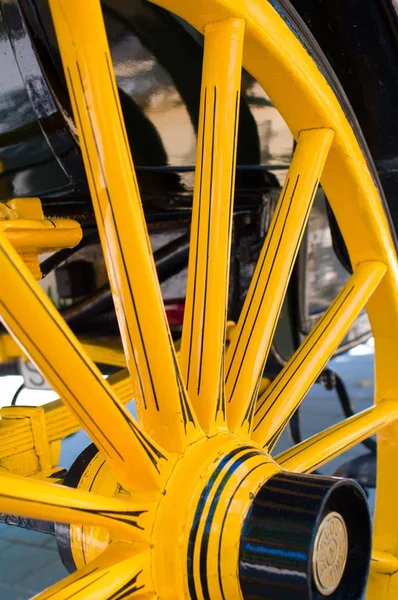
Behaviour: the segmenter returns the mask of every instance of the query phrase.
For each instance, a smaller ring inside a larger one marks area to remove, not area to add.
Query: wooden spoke
[[[0,317],[26,353],[36,365],[53,388],[74,413],[97,447],[112,464],[119,480],[126,487],[132,489],[158,488],[161,466],[167,460],[166,455],[140,428],[85,352],[78,341],[7,239],[0,234],[0,268],[4,282],[0,304]]]
[[[84,567],[35,597],[31,600],[91,600],[118,600],[143,597],[148,598],[152,590],[148,588],[149,577],[143,578],[143,571],[149,561],[145,555],[136,554],[133,547],[123,543],[113,543],[97,558]]]
[[[226,394],[228,402],[228,422],[231,429],[246,433],[250,432],[258,388],[275,329],[290,276],[323,168],[334,133],[326,129],[301,131],[291,166],[266,238],[239,320],[226,356]]]
[[[293,472],[310,473],[365,439],[375,434],[387,425],[398,419],[398,402],[393,400],[383,400],[379,404],[361,412],[350,418],[329,428],[286,451],[276,456],[275,460],[284,468]]]
[[[0,513],[14,514],[33,519],[48,520],[71,524],[77,524],[103,527],[126,539],[139,543],[148,543],[148,534],[144,531],[149,512],[153,508],[150,503],[137,503],[129,499],[122,499],[103,496],[43,481],[12,475],[1,469],[0,474]]]
[[[181,451],[192,437],[199,433],[194,415],[179,370],[166,318],[143,213],[141,201],[123,119],[99,0],[51,0],[50,5],[78,131],[98,227],[105,257],[129,371],[136,382],[136,400],[140,421],[155,440],[168,450]],[[72,35],[75,44],[69,43]]]
[[[217,424],[225,427],[224,355],[229,269],[235,174],[244,27],[244,20],[229,19],[206,25],[202,90],[197,154],[187,289],[181,352],[181,368],[195,411],[202,426],[207,432]]]
[[[252,436],[255,441],[266,447],[269,453],[273,449],[284,429],[300,404],[307,392],[345,336],[360,312],[364,307],[386,273],[386,268],[384,264],[375,262],[367,262],[359,265],[336,299],[278,376],[259,399],[256,406]]]

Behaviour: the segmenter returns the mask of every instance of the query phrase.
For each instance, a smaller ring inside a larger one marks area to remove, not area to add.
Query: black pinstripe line
[[[243,484],[248,477],[256,470],[264,466],[263,464],[255,466],[245,475],[236,488],[232,494],[229,501],[226,509],[224,515],[220,530],[218,549],[218,578],[222,599],[226,600],[223,585],[221,571],[221,555],[222,537],[223,537],[226,520],[232,503],[239,489]]]
[[[110,63],[110,58],[107,52],[105,50],[105,57],[112,90],[115,103],[123,137],[125,143],[127,154],[129,159],[130,165],[132,171],[134,184],[137,196],[140,196],[138,187],[135,175],[135,171],[133,163],[132,158],[130,147],[128,140],[123,116],[121,112],[120,99],[118,91],[115,87],[115,80],[113,70]]]
[[[311,346],[308,351],[302,359],[281,389],[278,393],[275,399],[267,410],[259,423],[261,422],[280,396],[290,381],[294,376],[320,339],[333,323],[333,321],[339,312],[343,307],[346,301],[354,289],[353,286],[348,292],[329,320],[316,338],[306,341],[311,342]],[[282,377],[277,384],[273,388],[264,400],[260,407],[262,407],[271,394],[278,386],[282,379]],[[317,376],[316,374],[311,382],[300,397],[304,397],[309,389],[311,387]],[[303,344],[303,347],[296,358],[297,360],[308,344]],[[292,367],[293,363],[289,366]]]
[[[249,420],[249,430],[250,428],[255,414],[257,414],[256,403],[258,396],[258,391],[269,353],[278,323],[278,319],[283,302],[285,298],[291,275],[295,262],[300,244],[301,244],[302,236],[307,223],[308,218],[313,202],[317,188],[319,184],[319,178],[315,183],[311,198],[305,214],[291,262],[279,304],[278,317],[274,321],[271,333],[266,350],[257,385],[254,391],[244,418],[242,422],[243,427],[245,420]]]
[[[29,504],[37,505],[38,504],[57,509],[61,509],[73,512],[74,513],[85,513],[83,514],[98,516],[110,521],[121,522],[139,529],[144,529],[138,525],[138,523],[113,516],[113,514],[119,514],[128,515],[129,513],[113,511],[108,511],[100,509],[95,509],[77,508],[66,505],[60,504],[51,501],[41,500],[34,500],[26,498],[22,499],[16,495],[4,493],[3,490],[0,494],[0,498],[4,498],[9,500],[20,501]],[[149,511],[144,510],[142,511],[134,511],[143,514],[147,513]]]
[[[90,156],[78,105],[75,91],[69,66],[67,70],[70,86],[74,103],[76,116],[80,126],[83,145],[86,151],[86,155],[93,185],[94,192],[97,199],[97,204],[104,231],[105,231],[104,221],[104,217],[102,210],[97,188],[95,184],[94,170],[92,165]],[[116,275],[116,268],[113,259],[108,238],[105,232],[105,241],[108,251],[109,259],[114,276],[114,280],[118,293],[119,297],[121,297],[121,292]],[[141,394],[145,410],[147,407],[143,386],[135,354],[134,352],[131,352],[135,366],[137,377],[141,392]],[[133,348],[132,339],[128,321],[126,318],[123,304],[121,307],[131,348]]]
[[[226,300],[225,307],[224,325],[223,346],[221,364],[216,414],[221,410],[225,421],[226,417],[225,377],[225,363],[226,331],[226,324],[228,316],[228,302],[229,280],[231,245],[233,222],[234,194],[234,185],[236,169],[237,138],[238,130],[239,92],[237,89],[236,94],[235,106],[234,127],[232,153],[231,176],[230,180],[229,209],[228,234],[227,242],[228,254],[226,284],[226,289],[225,296]]]
[[[258,413],[267,399],[276,388],[279,382],[275,379],[267,390],[267,394],[262,403],[257,406],[255,413],[256,414]],[[312,335],[315,333],[315,327],[310,336],[308,336],[300,346],[298,354],[295,360],[298,358],[305,349],[309,343],[313,341]],[[336,303],[346,290],[345,286],[338,295],[333,303],[325,314],[325,316],[329,316],[328,312],[330,311],[330,308],[334,308]],[[324,330],[328,327],[342,305],[339,305],[338,309],[330,318]],[[287,365],[290,370],[292,363]],[[353,285],[351,292],[355,287]],[[346,298],[342,301],[344,302]],[[288,372],[287,370],[284,372]]]
[[[234,203],[234,185],[236,169],[237,140],[238,130],[238,121],[239,113],[238,115],[239,107],[239,90],[236,91],[235,109],[234,126],[233,141],[232,164],[231,169],[230,192],[230,203],[229,220],[230,234],[231,236],[232,222],[232,215]]]
[[[142,437],[148,446],[154,448],[148,440],[144,438],[142,432],[134,426],[134,422],[125,414],[123,410],[115,400],[107,389],[103,387],[103,380],[98,378],[95,373],[85,361],[77,348],[76,351],[81,358],[88,369],[106,392],[113,404],[119,411],[122,415],[125,421],[135,433],[137,441],[139,442],[153,463],[158,468],[153,458],[143,443]],[[24,274],[19,271],[18,267],[0,246],[0,251],[16,270],[37,300],[45,311],[47,315],[57,327],[69,344],[75,349],[71,341],[57,322],[42,303],[35,290],[30,285],[29,281],[25,279]],[[10,312],[4,303],[0,299],[0,304],[9,315],[36,350],[45,364],[48,364],[48,361],[37,345],[26,331]],[[83,405],[71,390],[59,373],[56,373],[56,375],[78,405],[92,422],[92,418]],[[99,430],[103,437],[124,463],[124,458],[108,438],[102,430]],[[95,435],[86,424],[85,428],[93,439],[98,439],[98,435]]]
[[[74,582],[76,583],[88,577],[97,571],[98,571],[99,567],[97,566],[96,566],[82,576],[81,576]],[[51,592],[51,594],[47,593],[43,596],[42,600],[47,600],[54,596],[54,593]],[[64,579],[63,585],[59,591],[63,591],[67,586],[68,584],[67,582],[66,584]]]
[[[104,185],[107,196],[114,228],[119,248],[120,255],[123,265],[124,272],[129,290],[132,305],[135,317],[136,324],[140,338],[142,348],[151,385],[153,397],[155,404],[156,410],[159,411],[159,406],[155,387],[145,344],[135,300],[124,254],[117,224],[114,213],[113,206],[104,167],[95,132],[84,88],[83,79],[78,61],[76,61],[81,87],[81,91],[83,96],[92,134],[93,140],[95,144],[99,164],[104,182]]]
[[[258,377],[256,385],[249,403],[241,425],[242,427],[246,421],[248,421],[249,429],[251,428],[256,402],[261,381],[264,368],[262,368],[259,377]],[[266,359],[265,359],[263,364],[265,363]]]
[[[64,598],[66,599],[63,600],[69,600],[86,589],[90,587],[101,579],[109,574],[109,571],[106,571],[106,572],[100,575],[95,579],[91,581],[83,587],[75,591],[70,595]],[[82,583],[87,576],[85,575],[84,577],[79,579]],[[53,596],[58,594],[60,592],[56,592],[56,593],[49,596],[47,597],[49,598],[53,597]],[[69,586],[65,586],[67,587],[63,588],[65,590]]]
[[[288,378],[262,417],[255,426],[254,430],[255,432],[281,395],[291,380],[292,379],[313,350],[315,346],[333,323],[334,320],[355,288],[353,285],[346,293],[341,302],[324,327],[319,333],[315,339],[307,340],[307,342],[312,342],[309,348]],[[271,391],[264,399],[260,407],[264,406],[272,391],[276,390],[278,386],[277,383]],[[308,390],[312,385],[317,376],[316,374],[300,398],[304,397]],[[303,344],[303,347],[297,356],[295,362],[296,362],[308,344]],[[285,372],[284,378],[289,371]],[[279,382],[279,384],[282,380],[282,376]],[[290,366],[294,366],[292,362]]]
[[[190,332],[188,357],[187,366],[187,387],[189,386],[191,367],[192,348],[193,340],[192,331],[193,333],[194,320],[196,309],[196,293],[199,251],[198,253],[199,245],[200,226],[201,218],[202,192],[203,176],[204,156],[206,125],[207,97],[207,89],[205,86],[204,93],[204,112],[202,130],[202,147],[200,167],[199,189],[198,200],[198,218],[196,239],[195,260],[192,304]]]
[[[294,458],[302,452],[309,449],[311,447],[316,444],[321,440],[326,438],[330,435],[336,433],[347,426],[347,420],[345,420],[333,427],[333,431],[326,430],[320,438],[314,439],[310,438],[309,440],[303,442],[292,448],[290,452],[283,460],[284,461],[279,464],[283,465],[285,462]],[[383,427],[383,423],[379,428]]]
[[[187,430],[187,425],[189,421],[196,427],[195,419],[194,418],[189,401],[186,394],[181,377],[181,375],[177,361],[176,356],[174,350],[172,353],[173,362],[175,370],[178,388],[182,415],[184,423],[184,429],[186,434]]]
[[[230,395],[229,402],[232,400],[240,374],[246,355],[248,347],[250,343],[252,334],[257,322],[267,290],[273,271],[278,254],[279,248],[283,238],[286,225],[289,215],[299,180],[300,176],[298,174],[294,187],[283,224],[281,233],[278,240],[276,249],[274,253],[271,265],[262,294],[259,305],[250,330],[250,333],[247,338],[244,351],[243,351],[238,369],[235,377],[235,381]]]
[[[199,365],[198,381],[197,386],[198,394],[200,394],[201,383],[202,379],[202,372],[204,348],[206,331],[206,325],[205,327],[207,308],[208,278],[210,251],[210,233],[213,198],[213,184],[214,162],[215,134],[217,107],[217,89],[214,85],[213,117],[212,128],[212,143],[211,156],[210,179],[209,199],[208,216],[208,225],[207,232],[205,272],[203,305],[202,314],[201,340],[200,344]]]
[[[89,489],[88,491],[91,492],[97,478],[104,465],[107,462],[104,459],[98,468],[90,484]],[[84,526],[82,526],[81,529],[81,549],[83,557],[84,563],[87,564],[84,539],[85,537],[84,530]],[[70,530],[69,528],[67,535],[68,535],[69,542],[70,544]],[[89,465],[93,461],[96,456],[95,454],[94,457],[90,460]]]
[[[123,117],[121,113],[119,100],[117,91],[115,88],[115,84],[108,54],[105,51],[105,56],[112,89],[124,140],[128,154],[133,175],[134,184],[135,186],[137,195],[139,196],[139,192],[136,179],[134,176],[134,168],[131,156],[130,148],[125,130]],[[185,432],[187,423],[189,421],[195,424],[185,392],[182,385],[180,373],[174,351],[172,351],[174,366],[177,380],[181,409],[184,422]],[[172,347],[172,342],[170,338],[170,331],[168,331],[169,343]]]
[[[312,471],[317,469],[317,467],[325,463],[325,462],[329,462],[335,457],[345,452],[345,450],[352,446],[357,444],[363,439],[370,436],[375,431],[372,425],[365,431],[365,437],[364,432],[359,436],[353,440],[352,440],[331,454],[327,456],[327,460],[320,460],[314,465],[304,470],[303,473],[309,473]],[[384,421],[379,427],[379,429],[383,427],[385,423]]]
[[[268,357],[269,353],[278,323],[278,319],[275,319],[273,325],[262,365],[259,376],[257,384],[252,396],[251,401],[251,409],[249,421],[249,429],[251,428],[252,422],[255,414],[256,404],[258,396],[258,392],[261,382],[262,377]],[[286,280],[283,292],[281,298],[280,307],[282,306],[286,293],[290,278],[291,272],[293,268],[295,260],[293,260],[290,268],[288,276]],[[244,419],[241,426],[243,426],[245,419]]]
[[[253,448],[241,456],[229,467],[219,484],[209,508],[205,523],[200,546],[199,569],[202,592],[204,600],[211,600],[209,588],[209,579],[207,573],[207,560],[210,535],[212,531],[213,519],[222,496],[222,492],[235,471],[244,463],[250,459],[263,454],[263,453]]]
[[[266,445],[268,449],[268,452],[271,452],[275,446],[278,441],[280,436],[291,419],[292,413],[290,413],[281,424],[269,441]]]
[[[126,422],[134,432],[137,440],[141,445],[152,462],[158,470],[157,464],[142,441],[143,439],[149,447],[154,448],[150,442],[145,438],[140,430],[134,426],[134,422],[125,414],[123,410],[115,400],[108,389],[103,384],[103,380],[99,378],[88,363],[87,364],[79,349],[74,346],[60,325],[47,310],[45,306],[41,301],[36,292],[11,258],[5,252],[0,246],[0,250],[6,258],[17,271],[36,299],[44,310],[46,314],[57,327],[67,341],[77,353],[89,371],[107,394],[112,403],[119,411]],[[36,344],[26,331],[9,311],[2,301],[0,301],[1,304],[15,322],[22,332],[28,339],[37,352],[41,357],[45,364],[49,364],[44,355]],[[89,418],[92,422],[92,418],[84,407],[60,375],[56,372],[56,376],[68,391],[77,404]],[[124,463],[124,458],[108,438],[102,430],[99,430],[103,437]],[[86,424],[85,428],[93,439],[98,439],[98,436],[94,434]],[[162,454],[161,458],[165,458]]]
[[[49,364],[45,356],[37,345],[4,303],[0,299],[0,305],[2,308],[2,312],[6,312],[9,317],[9,321],[13,322],[17,326],[28,341],[34,348],[42,361],[45,365],[49,365]],[[50,367],[51,369],[62,384],[79,407],[88,418],[90,422],[93,422],[91,415],[89,413],[58,372],[54,372],[51,366]],[[124,458],[104,433],[101,431],[102,436],[109,445],[124,463]],[[85,428],[93,439],[98,439],[98,436],[93,434],[92,430],[85,423]],[[9,258],[2,248],[0,246],[0,250],[6,258]]]
[[[138,578],[143,571],[143,569],[136,574],[124,585],[116,592],[110,596],[108,600],[121,600],[130,596],[131,594],[143,589],[146,585],[136,586]]]
[[[216,421],[217,413],[221,411],[223,415],[224,421],[226,418],[226,404],[225,397],[224,374],[224,357],[222,353],[220,364],[220,371],[218,383],[217,401],[216,406],[216,411],[214,419]],[[224,347],[225,345],[225,336],[224,338]]]
[[[188,541],[187,560],[187,568],[188,584],[191,600],[198,600],[198,596],[196,592],[196,588],[194,574],[194,568],[195,550],[198,533],[199,528],[203,512],[206,506],[209,497],[221,472],[236,455],[252,449],[250,446],[240,446],[242,447],[236,448],[223,457],[210,476],[207,484],[203,490],[199,499],[197,509],[196,509]]]
[[[179,371],[177,373],[177,382],[180,394],[180,400],[182,409],[184,409],[186,416],[186,424],[190,422],[196,427],[194,416],[188,399],[185,392]]]
[[[292,270],[293,269],[295,260],[293,260],[290,268],[289,273],[286,284],[284,289],[283,298],[285,297],[286,292],[289,282]],[[267,398],[276,387],[275,379],[274,380],[267,391]],[[299,354],[301,353],[309,342],[309,338],[308,337],[300,347]],[[266,397],[263,402],[257,406],[254,414],[256,415],[259,411],[263,405],[266,399]],[[277,325],[277,323],[275,323],[272,336],[271,336],[272,339]],[[313,196],[315,195],[317,185],[319,184],[319,179],[315,186],[315,190]],[[306,218],[302,228],[301,234],[306,224]],[[301,241],[301,235],[300,236],[298,246],[300,245]],[[337,299],[340,296],[342,292],[341,291]],[[308,216],[308,209],[306,217]],[[311,208],[310,205],[309,209]],[[271,338],[271,344],[272,340]]]
[[[254,284],[253,291],[251,294],[248,306],[245,313],[242,325],[240,329],[238,337],[226,375],[226,383],[228,380],[232,366],[240,341],[252,304],[261,276],[265,261],[266,260],[272,237],[281,211],[285,195],[289,185],[290,179],[288,178],[282,192],[282,196],[278,204],[270,230],[267,235],[265,242],[265,252]]]
[[[145,435],[138,427],[133,420],[127,419],[122,407],[117,404],[115,404],[119,411],[125,419],[135,435],[138,441],[141,445],[150,459],[153,464],[158,472],[160,472],[158,464],[157,458],[166,460],[167,462],[167,457],[161,453],[158,449]]]
[[[3,254],[17,272],[29,289],[32,294],[39,303],[49,318],[54,324],[68,343],[75,351],[79,356],[89,371],[94,377],[112,401],[114,401],[111,390],[107,390],[107,386],[104,386],[104,380],[97,374],[89,363],[87,363],[79,348],[74,346],[74,345],[59,323],[47,309],[38,295],[35,289],[31,286],[29,281],[25,277],[24,273],[20,271],[18,266],[9,255],[5,252],[3,248],[0,248]]]
[[[294,458],[302,452],[309,449],[311,447],[316,444],[322,439],[326,437],[331,433],[329,432],[327,433],[323,432],[322,437],[314,440],[310,438],[308,440],[304,441],[293,447],[280,464],[282,465],[286,462]],[[346,420],[333,427],[333,433],[337,433],[339,431],[347,425]]]

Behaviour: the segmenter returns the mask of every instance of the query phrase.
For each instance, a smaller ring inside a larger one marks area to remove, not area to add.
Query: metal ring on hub
[[[313,558],[313,574],[315,583],[319,591],[325,596],[333,593],[339,585],[343,575],[347,559],[348,551],[348,537],[347,528],[343,518],[338,512],[330,512],[323,520],[319,528],[314,545]]]

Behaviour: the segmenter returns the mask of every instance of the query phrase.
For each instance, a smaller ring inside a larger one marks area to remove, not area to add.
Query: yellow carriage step
[[[44,252],[55,251],[65,248],[71,248],[77,245],[82,239],[82,230],[79,222],[69,219],[51,219],[45,218],[39,198],[16,198],[0,205],[0,232],[3,232],[21,256],[36,279],[42,278],[38,257]]]
[[[28,476],[35,476],[41,473],[45,475],[51,474],[59,462],[61,446],[61,441],[68,436],[78,431],[81,427],[75,415],[59,400],[55,400],[42,407],[6,407],[0,410],[0,468],[6,469],[13,474]],[[123,404],[127,403],[133,396],[133,386],[127,370],[123,369],[109,377],[108,381]]]

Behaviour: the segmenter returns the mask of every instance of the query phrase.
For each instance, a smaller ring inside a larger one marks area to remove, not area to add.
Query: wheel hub
[[[176,461],[153,508],[148,511],[151,574],[158,598],[225,599],[242,597],[246,600],[265,599],[310,599],[359,597],[366,581],[370,556],[370,522],[366,499],[360,487],[351,480],[309,475],[298,475],[285,472],[259,447],[250,442],[246,443],[230,434],[220,434],[193,444]],[[79,567],[99,554],[110,541],[100,529],[56,525],[56,531],[61,555],[68,568]],[[77,459],[65,483],[102,493],[124,494],[106,464],[92,448]]]

